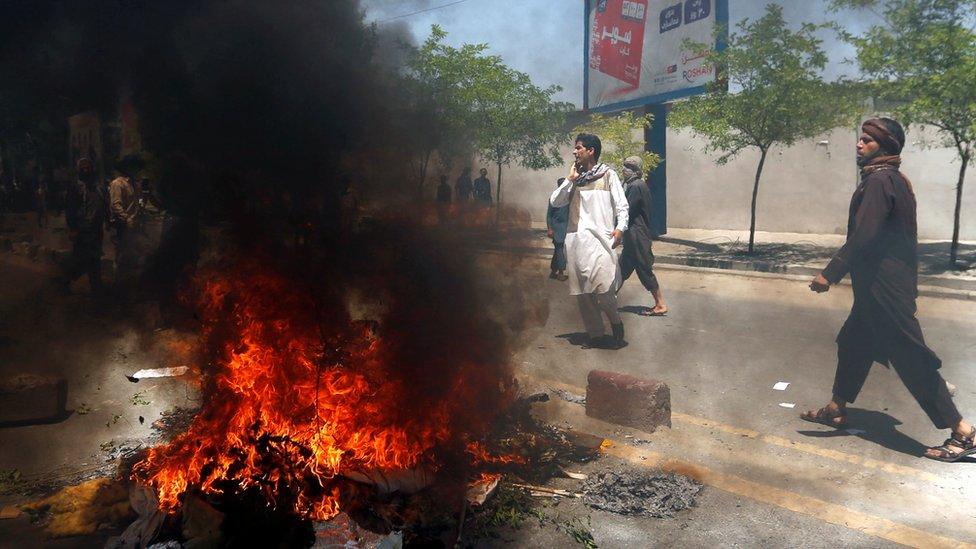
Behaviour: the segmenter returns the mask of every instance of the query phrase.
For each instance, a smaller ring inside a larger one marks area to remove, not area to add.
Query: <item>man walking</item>
[[[623,237],[623,249],[620,260],[623,281],[625,281],[636,271],[641,284],[652,294],[654,305],[649,312],[640,313],[645,316],[665,316],[668,310],[655,274],[652,269],[654,261],[652,249],[653,233],[651,227],[651,191],[642,176],[642,159],[638,156],[631,156],[624,160],[623,169],[625,193],[629,207],[628,228]]]
[[[952,429],[951,436],[940,446],[929,448],[924,456],[939,461],[956,461],[976,452],[976,428],[964,420],[951,399],[946,383],[939,373],[942,361],[925,344],[916,312],[918,258],[917,248],[916,198],[911,183],[899,170],[900,154],[905,142],[904,130],[896,121],[886,118],[874,118],[863,123],[856,151],[862,177],[850,204],[847,241],[822,272],[810,284],[811,290],[822,294],[850,272],[854,295],[853,309],[837,337],[838,361],[831,402],[824,407],[801,414],[801,419],[840,428],[846,424],[846,404],[856,399],[874,361],[893,367],[910,392],[938,429]]]
[[[102,288],[101,271],[101,261],[104,225],[107,213],[107,203],[105,194],[97,180],[92,162],[87,158],[80,158],[77,163],[77,181],[67,185],[65,197],[65,216],[72,245],[72,249],[59,282],[64,293],[69,293],[69,284],[84,274],[88,274],[90,287],[93,294],[100,292]]]
[[[487,177],[487,169],[481,167],[480,171],[480,175],[474,182],[474,196],[475,202],[482,206],[490,206],[492,202],[491,193],[491,185],[490,181]]]
[[[568,279],[568,276],[564,274],[567,266],[567,262],[565,248],[565,238],[566,234],[569,210],[569,205],[557,208],[549,204],[547,214],[547,236],[552,239],[554,249],[553,256],[550,263],[551,272],[549,278],[564,281]],[[565,180],[565,178],[558,178],[556,185],[557,189]]]
[[[599,137],[591,134],[579,134],[575,139],[574,154],[575,160],[568,177],[550,196],[550,205],[558,208],[568,205],[569,209],[565,246],[567,257],[567,270],[570,294],[576,296],[586,331],[592,345],[607,345],[603,315],[610,321],[614,344],[618,345],[624,341],[624,327],[617,311],[616,292],[620,283],[620,272],[614,248],[619,246],[628,223],[628,205],[620,180],[615,171],[605,164],[598,163],[602,147]]]

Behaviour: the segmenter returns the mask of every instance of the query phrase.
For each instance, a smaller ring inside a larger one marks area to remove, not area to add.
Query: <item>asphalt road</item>
[[[893,371],[876,364],[858,401],[851,408],[850,434],[800,421],[797,416],[803,410],[821,406],[829,399],[836,358],[835,337],[846,317],[852,298],[849,286],[839,286],[820,296],[809,291],[805,281],[686,269],[662,269],[657,272],[672,312],[666,318],[642,317],[627,311],[649,303],[650,297],[635,278],[626,283],[619,296],[629,345],[619,350],[583,349],[574,342],[582,327],[576,305],[563,283],[549,280],[550,313],[546,328],[517,358],[520,372],[531,379],[583,393],[589,369],[604,369],[663,380],[671,386],[674,426],[655,433],[649,448],[667,458],[707,469],[718,484],[770,511],[786,509],[822,524],[822,531],[798,531],[789,544],[807,545],[813,539],[851,544],[833,530],[838,524],[883,544],[952,545],[956,541],[976,543],[975,491],[976,463],[941,464],[919,457],[925,446],[941,443],[947,432],[935,430]],[[943,375],[960,387],[955,400],[964,416],[976,414],[976,385],[972,375],[976,302],[922,297],[918,313],[927,342],[944,360]],[[744,531],[726,533],[731,544],[747,544],[764,538]],[[613,427],[577,417],[589,429],[613,438]],[[716,515],[695,522],[699,529],[723,517]],[[791,383],[785,392],[772,389],[779,380]],[[795,403],[794,409],[781,407],[781,403]],[[554,417],[574,412],[552,412]]]

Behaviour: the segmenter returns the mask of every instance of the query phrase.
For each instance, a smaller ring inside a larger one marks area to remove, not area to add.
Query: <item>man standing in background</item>
[[[119,175],[111,181],[109,186],[110,224],[115,232],[116,271],[115,276],[116,282],[123,280],[134,270],[136,264],[134,239],[139,209],[139,204],[132,181],[135,172],[138,168],[140,163],[136,157],[128,156],[119,163],[116,169]]]
[[[455,188],[456,197],[458,202],[464,204],[470,201],[473,190],[473,184],[471,178],[471,167],[465,167],[456,181]]]
[[[88,274],[92,294],[99,293],[102,288],[101,271],[101,260],[107,200],[101,187],[98,183],[93,164],[89,159],[83,157],[77,161],[77,180],[67,186],[65,200],[65,216],[71,242],[72,249],[59,282],[64,293],[69,293],[69,284],[83,274]]]
[[[569,209],[568,205],[558,208],[549,204],[547,214],[547,235],[553,241],[554,250],[550,265],[551,271],[549,278],[564,281],[568,279],[568,276],[564,274],[567,266],[567,262],[565,248],[565,239],[567,227]],[[556,185],[557,188],[563,184],[566,178],[558,178]]]
[[[484,168],[480,168],[480,177],[474,181],[474,194],[475,202],[483,206],[488,206],[492,204],[491,191],[491,185],[490,181],[487,177],[487,170]]]

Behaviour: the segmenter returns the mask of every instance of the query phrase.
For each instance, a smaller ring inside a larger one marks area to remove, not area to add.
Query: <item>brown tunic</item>
[[[929,366],[939,368],[942,362],[925,344],[920,326],[916,318],[917,278],[918,263],[917,246],[916,201],[908,183],[898,170],[886,167],[865,175],[854,193],[850,206],[847,241],[823,271],[824,278],[835,285],[850,271],[854,293],[854,302],[850,316],[837,337],[840,346],[870,346],[876,361],[888,365],[892,338],[905,338]]]

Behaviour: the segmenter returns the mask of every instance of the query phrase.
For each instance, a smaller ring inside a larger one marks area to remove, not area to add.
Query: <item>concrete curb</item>
[[[779,264],[763,261],[722,260],[703,258],[660,255],[655,255],[655,267],[677,270],[687,270],[761,278],[771,278],[800,281],[808,280],[820,272],[818,268],[802,265]],[[919,296],[951,299],[972,300],[976,301],[976,290],[951,288],[941,285],[949,281],[933,277],[919,276]],[[508,246],[479,243],[481,250],[505,252],[549,258],[552,254],[552,249],[532,246]],[[849,279],[845,278],[840,285],[849,285]],[[968,283],[975,287],[976,283]]]

